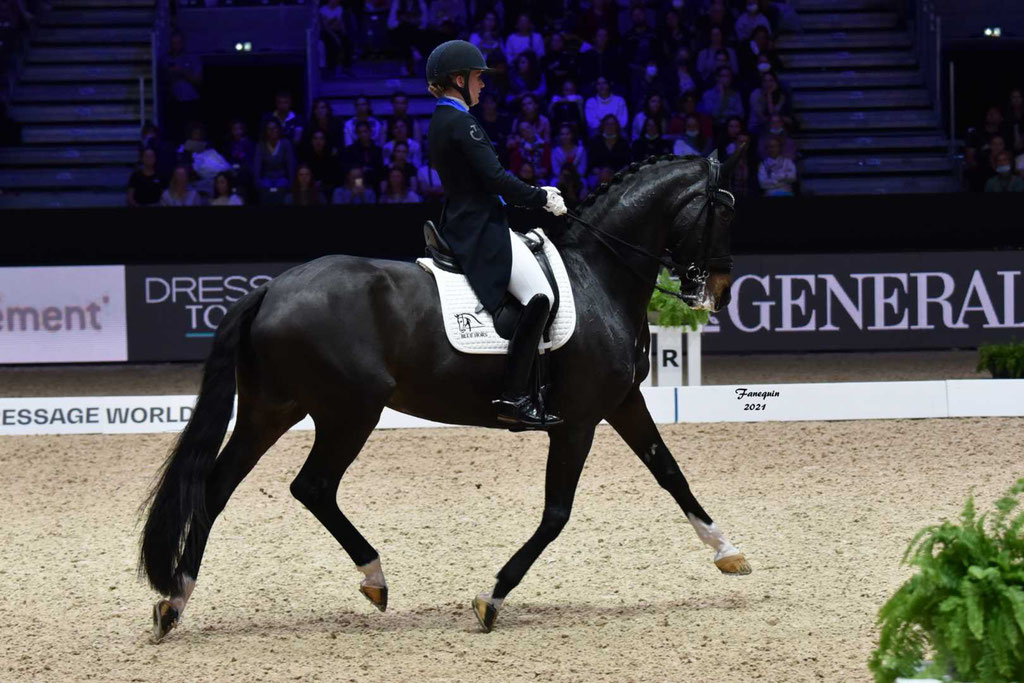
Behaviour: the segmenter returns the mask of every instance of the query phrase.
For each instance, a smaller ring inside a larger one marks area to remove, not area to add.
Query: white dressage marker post
[[[701,337],[703,326],[698,326],[697,330],[695,331],[688,328],[686,333],[687,341],[687,386],[701,386],[702,381],[701,366]]]
[[[683,327],[664,327],[651,325],[651,371],[641,386],[683,386]],[[686,386],[701,386],[701,340],[702,326],[695,331],[686,328]]]

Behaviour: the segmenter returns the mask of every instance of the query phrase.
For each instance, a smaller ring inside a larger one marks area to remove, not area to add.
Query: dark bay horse
[[[387,602],[387,588],[377,552],[336,505],[339,483],[387,407],[436,422],[499,428],[491,401],[499,390],[506,360],[500,355],[461,355],[447,343],[434,278],[415,264],[332,255],[295,267],[242,298],[228,312],[217,331],[193,414],[167,459],[147,502],[149,507],[141,542],[140,567],[156,590],[169,597],[154,606],[154,637],[158,639],[175,626],[193,590],[212,524],[235,489],[262,456],[288,429],[309,414],[315,423],[314,446],[289,490],[332,534],[364,575],[359,590],[383,612]],[[629,166],[585,201],[578,218],[550,237],[558,244],[572,283],[578,322],[572,339],[551,356],[552,407],[566,422],[549,430],[545,501],[540,526],[499,572],[494,589],[473,599],[473,609],[485,631],[491,629],[503,600],[568,522],[576,486],[599,422],[606,419],[678,503],[702,541],[715,550],[714,562],[724,574],[747,574],[751,567],[698,503],[649,414],[639,387],[649,370],[646,310],[664,254],[697,270],[711,266],[706,286],[715,311],[727,301],[731,263],[728,248],[732,206],[716,183],[727,179],[740,153],[721,164],[712,159],[665,156]],[[235,429],[221,451],[237,390],[238,410]]]

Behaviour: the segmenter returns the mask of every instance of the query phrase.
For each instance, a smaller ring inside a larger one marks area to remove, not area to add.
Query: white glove
[[[541,187],[547,194],[547,200],[544,209],[556,216],[561,216],[567,214],[567,208],[561,195],[561,191],[556,187],[548,186]]]

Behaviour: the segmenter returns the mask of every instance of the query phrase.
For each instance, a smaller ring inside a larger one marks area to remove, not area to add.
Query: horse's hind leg
[[[540,525],[528,541],[520,548],[498,573],[496,585],[492,593],[479,595],[472,601],[473,609],[484,631],[489,632],[492,628],[504,599],[521,581],[525,574],[547,546],[558,536],[569,520],[575,492],[582,469],[593,441],[595,425],[579,429],[564,427],[551,430],[545,485],[545,505]]]
[[[154,608],[153,637],[158,640],[177,624],[193,591],[213,522],[223,510],[234,491],[268,449],[293,425],[304,416],[293,405],[280,409],[257,405],[240,394],[239,401],[239,412],[235,427],[227,443],[217,458],[206,485],[206,507],[209,525],[192,525],[176,573],[178,590],[167,600],[160,600]]]
[[[337,503],[337,494],[341,478],[354,460],[378,422],[383,407],[359,410],[338,404],[330,415],[318,417],[314,415],[316,434],[312,450],[301,470],[291,485],[291,494],[303,503],[340,544],[365,576],[359,591],[380,610],[385,611],[387,604],[387,586],[381,569],[379,555],[341,511]]]
[[[749,574],[752,570],[742,553],[729,543],[725,536],[697,501],[690,489],[687,481],[664,442],[647,408],[639,388],[634,387],[623,403],[607,417],[608,421],[649,469],[659,484],[671,494],[686,515],[701,541],[713,548],[716,552],[714,559],[716,566],[725,574],[738,575]]]

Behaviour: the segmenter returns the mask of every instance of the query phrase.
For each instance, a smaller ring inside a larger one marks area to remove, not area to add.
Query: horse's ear
[[[747,143],[745,142],[736,147],[735,151],[729,157],[722,165],[721,172],[721,176],[724,180],[730,178],[732,173],[738,164],[743,155],[746,151]]]

